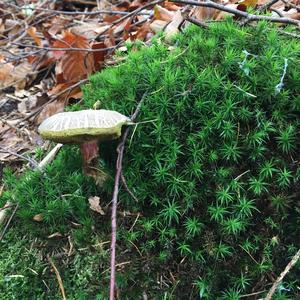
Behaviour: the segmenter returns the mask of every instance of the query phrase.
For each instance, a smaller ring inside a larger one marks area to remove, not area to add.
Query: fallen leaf
[[[109,25],[105,25],[99,24],[98,22],[96,23],[85,23],[79,26],[75,26],[71,28],[71,32],[74,34],[83,36],[90,40],[95,38],[103,32],[107,30],[110,26]]]
[[[85,78],[94,71],[94,67],[93,54],[83,50],[87,49],[91,49],[88,40],[84,36],[76,35],[67,30],[61,40],[58,40],[53,43],[53,48],[81,48],[82,51],[75,50],[65,51],[62,55],[61,52],[57,53],[55,52],[60,50],[52,51],[57,55],[61,57],[56,67],[56,74],[60,74],[62,71],[63,79],[68,83],[77,81]]]
[[[174,15],[174,16],[171,22],[166,26],[165,31],[165,38],[166,42],[170,43],[172,39],[179,31],[179,26],[181,25],[184,20],[180,10],[178,10]]]
[[[150,30],[150,24],[149,22],[145,22],[138,30],[133,36],[133,39],[144,40],[145,40],[146,37]]]
[[[100,51],[96,52],[93,52],[94,64],[95,70],[100,70],[103,64],[105,57],[105,56],[107,53],[107,51]],[[105,43],[103,42],[98,42],[100,43],[96,43],[92,44],[92,49],[105,49],[106,47]]]
[[[170,11],[177,11],[182,8],[173,3],[169,1],[165,1],[167,2],[164,2],[164,8]]]
[[[7,63],[2,59],[0,59],[0,87],[1,89],[9,86],[13,83],[13,79],[12,72],[14,67],[12,63]]]
[[[63,111],[65,106],[65,103],[61,101],[57,101],[57,100],[51,103],[47,104],[42,110],[39,114],[38,116],[35,120],[36,124],[38,125],[42,123],[42,121],[51,116],[55,114]]]
[[[166,27],[168,23],[167,21],[159,20],[154,20],[150,25],[150,29],[155,33],[157,33],[163,31],[165,27]]]
[[[40,38],[36,35],[36,31],[37,31],[35,27],[29,27],[26,31],[28,35],[29,35],[34,39],[35,43],[39,46],[41,46],[42,43]]]
[[[44,219],[42,214],[38,214],[34,216],[33,219],[35,221],[40,222],[44,220],[42,219]]]
[[[197,7],[192,9],[190,14],[189,16],[199,20],[213,20],[217,19],[221,11],[213,8],[205,7]],[[222,4],[222,0],[218,0],[214,2]]]
[[[90,209],[91,209],[96,212],[102,215],[105,215],[105,213],[101,207],[100,204],[100,198],[97,196],[93,196],[88,199],[90,205]]]
[[[172,21],[174,14],[174,12],[172,12],[165,8],[159,5],[156,5],[154,8],[154,18],[157,20],[161,20],[169,22]]]

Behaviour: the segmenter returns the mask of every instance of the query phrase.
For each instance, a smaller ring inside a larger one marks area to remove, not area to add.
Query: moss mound
[[[266,290],[299,248],[300,220],[299,191],[299,148],[300,70],[298,66],[300,51],[299,43],[279,36],[267,23],[259,23],[255,28],[238,28],[230,21],[212,25],[209,30],[192,27],[175,39],[175,47],[166,46],[158,37],[150,47],[131,52],[125,63],[92,76],[90,84],[84,87],[85,97],[84,108],[90,108],[100,99],[103,108],[116,110],[128,116],[133,112],[139,99],[146,94],[139,118],[126,147],[123,171],[128,185],[138,199],[134,201],[123,188],[120,192],[119,212],[124,212],[118,216],[118,273],[117,283],[121,299],[140,299],[144,292],[151,299],[238,299],[249,292]],[[87,204],[76,200],[76,195],[86,198],[100,193],[90,180],[81,177],[77,151],[70,155],[67,147],[39,180],[33,175],[14,181],[11,176],[6,176],[7,191],[0,202],[13,198],[20,203],[19,218],[24,221],[24,228],[42,227],[27,220],[42,212],[52,232],[57,229],[68,232],[71,220],[84,225],[81,229],[72,229],[72,236],[78,245],[86,242],[87,237],[95,241],[105,241],[109,239],[110,226],[109,213],[101,219],[90,212]],[[98,257],[94,263],[100,266],[93,276],[98,278],[99,288],[91,278],[91,292],[88,284],[79,282],[72,292],[76,300],[77,289],[88,289],[80,299],[107,299],[109,258],[106,252],[100,264]],[[286,277],[277,296],[278,300],[294,298],[299,294],[299,262]],[[115,159],[115,145],[105,143],[101,148],[104,166],[113,174]],[[60,271],[67,287],[72,287],[69,270],[77,270],[75,257]],[[112,181],[101,195],[103,205],[110,204]],[[37,198],[48,199],[31,204],[32,194]],[[25,195],[23,190],[31,186],[38,188]],[[60,202],[62,194],[73,194]],[[45,294],[52,294],[41,284]],[[135,44],[130,46],[135,50],[140,46]],[[52,203],[53,213],[47,208]],[[54,189],[50,197],[47,191]]]
[[[170,49],[158,41],[148,48],[132,54],[125,64],[105,71],[92,77],[91,82],[85,89],[85,104],[90,107],[100,98],[104,107],[130,115],[143,93],[148,93],[138,121],[148,121],[136,127],[126,151],[124,163],[124,177],[140,202],[136,203],[124,190],[121,194],[121,206],[128,210],[134,210],[142,214],[130,235],[124,239],[134,243],[145,257],[151,257],[153,262],[162,264],[161,272],[169,279],[173,272],[177,285],[174,292],[175,298],[187,299],[191,294],[199,294],[205,298],[228,297],[233,299],[261,280],[262,288],[272,274],[278,274],[299,245],[299,201],[297,197],[299,190],[299,144],[300,70],[297,64],[300,52],[299,43],[281,38],[263,22],[253,29],[238,28],[229,22],[215,25],[208,31],[192,27],[176,40],[176,49]],[[297,278],[291,275],[290,280]]]

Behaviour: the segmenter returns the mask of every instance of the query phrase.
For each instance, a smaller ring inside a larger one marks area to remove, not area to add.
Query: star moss
[[[184,299],[201,297],[205,299],[238,299],[243,294],[250,293],[254,285],[258,291],[266,289],[266,285],[275,274],[279,274],[299,247],[299,185],[300,169],[298,165],[299,151],[300,70],[298,65],[300,54],[300,44],[292,39],[281,36],[268,23],[259,23],[253,27],[239,28],[230,21],[210,25],[210,30],[192,26],[174,39],[174,46],[165,45],[160,38],[155,38],[151,46],[141,48],[138,44],[127,45],[131,49],[126,62],[91,76],[89,84],[84,87],[84,104],[80,108],[91,108],[99,99],[103,109],[112,109],[130,117],[141,97],[147,93],[138,120],[126,146],[123,164],[123,173],[130,188],[137,198],[137,203],[124,189],[120,189],[119,210],[131,213],[118,216],[118,262],[131,261],[118,271],[117,283],[122,299],[138,299],[144,291],[152,299]],[[281,297],[296,297],[300,270],[297,264],[287,276],[282,284]],[[103,145],[103,157],[106,168],[113,174],[115,162],[114,145]],[[56,167],[57,177],[46,177],[54,186],[61,171],[71,183],[72,175],[67,170],[61,157],[68,151],[64,150]],[[109,237],[109,216],[99,223],[95,218],[96,234]],[[81,196],[93,195],[92,183],[77,186],[77,192]],[[100,284],[102,292],[108,288],[107,276],[103,277]],[[104,203],[110,203],[111,192],[102,193]],[[65,207],[66,215],[61,216],[59,224],[66,222],[70,209]],[[21,207],[30,211],[30,199],[23,201]],[[107,274],[108,260],[106,266],[93,276]],[[64,184],[64,194],[73,193],[74,189]],[[86,208],[82,208],[80,216],[91,213]],[[104,291],[99,299],[107,297]],[[107,185],[109,192],[113,183]]]

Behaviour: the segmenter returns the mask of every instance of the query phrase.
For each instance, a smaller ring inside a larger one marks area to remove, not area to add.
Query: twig
[[[154,6],[165,1],[166,0],[156,0],[154,1],[149,3],[145,5],[140,7],[124,16],[118,19],[113,22],[112,23],[110,27],[109,27],[105,30],[98,34],[94,39],[95,40],[96,40],[101,36],[107,32],[108,32],[109,29],[118,24],[119,24],[128,18],[132,17],[138,14],[143,10],[149,7]]]
[[[56,10],[41,8],[34,8],[34,10],[38,11],[49,12],[57,14],[70,15],[84,15],[91,16],[101,14],[120,15],[126,15],[130,13],[128,12],[112,10],[100,10],[88,12],[84,11],[70,11]],[[6,5],[13,7],[19,10],[20,10],[23,8],[11,3],[6,3]],[[145,12],[143,13],[139,13],[142,14],[149,14],[149,12]]]
[[[0,152],[9,153],[9,154],[17,157],[26,161],[30,163],[32,167],[37,167],[38,165],[38,163],[34,160],[30,158],[28,158],[21,154],[19,154],[9,149],[3,148],[5,147],[0,146]]]
[[[185,20],[187,21],[201,27],[206,29],[209,28],[209,25],[208,25],[203,21],[198,20],[192,17],[189,17]]]
[[[11,42],[11,44],[23,47],[33,48],[35,49],[39,49],[47,51],[72,51],[91,52],[103,52],[116,49],[116,46],[104,48],[97,49],[81,48],[75,48],[71,47],[65,48],[57,48],[40,46],[27,44],[19,43],[15,42]]]
[[[300,248],[293,257],[291,261],[288,264],[284,270],[276,280],[273,284],[267,295],[264,300],[271,300],[273,295],[278,287],[282,281],[283,279],[290,270],[297,262],[300,257]]]
[[[249,14],[249,13],[220,4],[210,1],[211,0],[196,2],[198,1],[188,0],[169,0],[172,2],[181,4],[185,4],[203,7],[208,7],[213,8],[233,14],[237,16],[243,17],[247,19],[248,21],[249,22],[263,20],[271,22],[279,23],[296,25],[298,26],[300,25],[300,21],[294,19],[288,18],[282,18],[266,16],[262,16],[253,14]]]
[[[239,297],[242,298],[250,297],[261,294],[267,291],[268,290],[262,290],[264,291],[260,291],[248,294],[242,295]]]
[[[59,286],[62,296],[63,300],[67,300],[64,287],[63,284],[63,282],[59,272],[54,263],[50,257],[48,257],[48,260],[51,265],[53,268],[55,272]]]
[[[122,172],[122,163],[125,144],[127,138],[129,133],[130,127],[127,127],[122,137],[120,142],[117,147],[117,152],[118,154],[116,164],[116,171],[114,187],[112,201],[111,224],[112,228],[111,237],[111,263],[110,286],[110,300],[115,300],[115,279],[116,257],[116,236],[117,222],[116,218],[117,214],[117,207],[119,187],[120,180]],[[145,93],[142,98],[138,104],[134,113],[131,118],[131,121],[134,121],[139,113],[143,102],[147,94]]]
[[[281,34],[293,37],[294,38],[300,39],[300,35],[297,34],[292,32],[288,32],[281,29],[277,29],[277,31]]]
[[[123,174],[121,174],[121,179],[124,186],[129,195],[137,202],[138,202],[138,199],[137,198],[133,193],[128,186],[128,185],[125,178]]]
[[[10,217],[5,226],[2,232],[0,238],[0,242],[3,238],[3,237],[9,226],[18,208],[18,203],[15,207],[15,208],[10,216]],[[9,205],[11,205],[11,203],[9,202],[6,203]],[[5,218],[5,215],[4,216]]]
[[[279,1],[280,0],[272,0],[264,4],[257,9],[257,12],[263,12]]]
[[[38,169],[42,169],[51,161],[52,161],[60,149],[63,145],[63,144],[58,143],[45,157],[38,165],[37,167]]]

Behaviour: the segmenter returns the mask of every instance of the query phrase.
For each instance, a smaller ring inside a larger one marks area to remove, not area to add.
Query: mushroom
[[[99,154],[98,142],[106,140],[111,140],[120,138],[122,125],[131,124],[131,119],[115,111],[100,109],[102,110],[87,110],[71,112],[65,112],[56,114],[48,118],[42,122],[38,129],[38,131],[43,138],[49,140],[64,144],[80,144],[80,148],[83,161],[83,168],[86,174],[91,175],[89,173],[90,169],[95,164]]]

